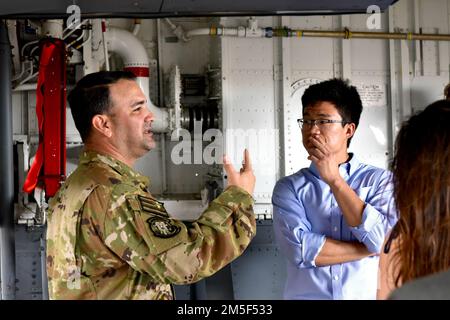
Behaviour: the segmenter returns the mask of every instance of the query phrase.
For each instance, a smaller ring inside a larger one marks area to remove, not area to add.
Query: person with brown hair
[[[448,83],[444,89],[444,96],[446,100],[450,100],[450,82],[449,85]]]
[[[382,254],[380,258],[380,285],[377,298],[382,299],[388,298],[393,290],[415,279],[450,269],[450,114],[450,100],[439,100],[430,105],[404,123],[397,137],[395,154],[392,164],[394,192],[399,220],[388,237]],[[395,299],[403,296],[395,294]],[[444,288],[443,291],[450,291],[450,288]]]

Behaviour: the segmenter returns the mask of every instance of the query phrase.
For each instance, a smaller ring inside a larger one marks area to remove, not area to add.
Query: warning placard
[[[382,106],[386,106],[387,102],[386,97],[386,86],[383,84],[356,84],[357,89],[359,93],[364,107]]]

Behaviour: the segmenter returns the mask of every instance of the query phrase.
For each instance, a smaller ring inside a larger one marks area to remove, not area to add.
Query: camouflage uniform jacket
[[[47,268],[50,299],[173,299],[171,284],[188,284],[213,274],[242,253],[256,233],[255,219],[252,207],[253,198],[242,189],[234,186],[228,188],[212,202],[196,222],[182,222],[169,217],[162,203],[154,199],[148,191],[148,180],[123,163],[107,156],[90,151],[83,153],[78,166],[50,202],[48,217],[47,238]]]

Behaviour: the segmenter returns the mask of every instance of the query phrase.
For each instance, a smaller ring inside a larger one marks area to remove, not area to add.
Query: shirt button
[[[336,232],[338,231],[338,228],[336,226],[332,229]]]
[[[338,280],[339,278],[336,274],[333,278],[334,280]]]

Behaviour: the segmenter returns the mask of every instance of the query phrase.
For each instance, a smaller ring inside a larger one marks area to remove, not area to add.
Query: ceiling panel
[[[67,17],[66,9],[70,5],[75,4],[79,6],[83,17],[153,17],[227,15],[301,15],[324,14],[365,13],[369,5],[378,5],[382,11],[398,0],[314,0],[242,0],[238,1],[224,0],[123,0],[119,1],[105,0],[24,0],[5,1],[1,0],[0,5],[0,16],[14,18],[38,17],[45,18],[56,17],[60,18]]]

